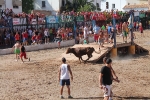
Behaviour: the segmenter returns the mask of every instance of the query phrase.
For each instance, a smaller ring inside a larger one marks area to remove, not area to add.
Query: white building
[[[56,13],[54,12],[60,11],[61,6],[65,5],[67,0],[34,0],[34,10],[40,10],[51,11],[53,15],[54,14]],[[87,1],[92,1],[94,5],[97,5],[97,8],[100,8],[101,4],[100,0],[89,0]],[[74,0],[68,0],[72,2]]]
[[[135,10],[141,10],[142,9],[147,10],[148,6],[147,8],[148,3],[148,0],[101,0],[101,7],[102,11],[106,10],[111,11],[113,9],[117,9],[121,11],[128,11],[132,9],[134,7],[130,7],[126,5],[143,5],[145,6],[140,6]],[[108,10],[106,6],[106,5],[108,5]],[[145,5],[146,3],[147,5]],[[125,6],[125,10],[124,8]]]
[[[0,0],[0,9],[8,9],[6,8],[11,9],[12,9],[14,13],[19,14],[17,13],[22,13],[22,0]]]
[[[34,0],[34,10],[43,10],[52,12],[52,14],[53,14],[58,11],[60,11],[60,7],[67,2],[65,1],[67,0]]]

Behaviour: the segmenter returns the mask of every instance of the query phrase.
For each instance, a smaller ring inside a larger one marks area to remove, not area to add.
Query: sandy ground
[[[30,62],[26,61],[23,65],[21,61],[15,62],[15,54],[7,55],[1,55],[0,58],[0,100],[59,100],[59,90],[60,88],[58,80],[58,68],[62,62],[60,60],[61,54],[65,52],[67,48],[63,48],[61,49],[55,49],[36,51],[27,53],[31,60]],[[113,82],[114,100],[150,100],[150,59],[150,54],[145,56],[131,57],[127,57],[116,59],[118,60],[113,60],[113,67],[116,73],[120,80],[120,83]],[[74,75],[74,79],[71,83],[71,93],[75,100],[102,100],[103,96],[102,90],[98,86],[98,80],[99,72],[103,64],[96,64],[88,63],[84,64],[77,61],[67,61],[70,65]],[[136,33],[137,37],[136,42],[137,43],[150,51],[150,43],[149,39],[150,39],[149,31],[145,31],[145,37],[140,37],[140,33]],[[67,90],[65,87],[64,92],[64,97],[67,98]],[[122,39],[120,36],[120,40],[120,42]]]

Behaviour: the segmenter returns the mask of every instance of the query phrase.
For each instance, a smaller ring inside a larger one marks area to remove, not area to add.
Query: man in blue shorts
[[[73,98],[70,94],[70,79],[69,72],[71,76],[71,80],[73,80],[73,77],[72,72],[70,66],[71,65],[66,64],[66,59],[64,58],[62,58],[62,63],[63,63],[59,68],[59,83],[60,81],[61,89],[60,91],[61,97],[59,98],[64,99],[63,94],[62,96],[63,92],[63,89],[66,84],[68,91],[68,98]]]

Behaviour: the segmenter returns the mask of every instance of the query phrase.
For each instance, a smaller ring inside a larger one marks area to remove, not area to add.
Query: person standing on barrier
[[[102,90],[103,88],[104,96],[104,100],[112,100],[113,94],[111,86],[113,80],[116,80],[114,81],[119,82],[119,80],[115,78],[114,79],[112,75],[111,68],[112,60],[111,59],[107,59],[106,61],[106,65],[103,67],[101,69],[99,77],[99,85]]]
[[[82,42],[83,45],[84,41],[86,41],[87,45],[89,43],[88,36],[89,32],[88,34],[89,31],[87,23],[84,28],[84,38]]]
[[[123,38],[123,42],[127,43],[127,33],[126,28],[127,30],[127,25],[125,21],[122,25]]]
[[[97,44],[98,43],[98,39],[100,31],[100,26],[99,28],[98,24],[96,24],[93,29],[94,33],[94,40]]]
[[[73,77],[70,65],[69,66],[66,62],[66,60],[63,56],[62,61],[63,64],[59,67],[59,80],[61,87],[60,94],[61,94],[60,98],[63,99],[64,99],[63,94],[63,89],[66,84],[68,91],[68,98],[74,98],[69,94],[71,94],[70,91],[70,79],[69,72],[71,76],[71,80],[73,81]]]

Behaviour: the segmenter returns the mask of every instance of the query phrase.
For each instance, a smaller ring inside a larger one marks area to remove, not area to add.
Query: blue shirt
[[[108,34],[112,33],[111,32],[111,28],[113,27],[109,26],[108,29]]]
[[[100,27],[96,26],[93,28],[94,33],[98,34],[100,30]]]

